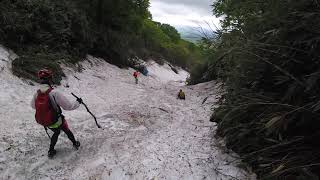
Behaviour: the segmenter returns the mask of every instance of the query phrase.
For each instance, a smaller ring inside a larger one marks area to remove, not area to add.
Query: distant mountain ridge
[[[182,39],[195,43],[196,43],[200,40],[205,36],[213,36],[213,31],[205,28],[198,27],[186,26],[177,26],[179,27],[175,27],[178,31],[180,34]]]

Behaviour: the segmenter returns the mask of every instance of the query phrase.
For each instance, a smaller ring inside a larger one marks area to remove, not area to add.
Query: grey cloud
[[[214,0],[150,0],[151,4],[150,10],[152,14],[154,20],[164,23],[167,23],[177,27],[178,26],[197,26],[200,24],[204,24],[203,21],[211,17],[214,18],[212,13],[212,9],[211,5]]]
[[[156,8],[162,9],[164,11],[169,14],[182,14],[186,12],[193,12],[203,16],[208,15],[212,15],[212,13],[210,5],[212,4],[212,0],[151,0],[151,5],[156,5],[155,9]]]
[[[193,7],[195,9],[203,10],[208,11],[210,9],[210,5],[214,4],[213,3],[213,0],[151,0],[151,2],[157,2],[170,5],[179,5]]]
[[[154,9],[157,11],[154,11],[160,15],[173,15],[184,14],[192,12],[192,7],[180,5],[178,4],[171,5],[163,3],[156,3],[155,2],[156,6]]]

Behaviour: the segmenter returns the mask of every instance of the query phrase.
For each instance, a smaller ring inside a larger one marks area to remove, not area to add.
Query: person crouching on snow
[[[54,148],[57,142],[61,130],[65,132],[68,137],[73,144],[73,145],[77,150],[80,146],[80,142],[76,140],[73,134],[69,128],[67,122],[64,117],[62,113],[61,106],[65,110],[72,110],[77,109],[80,105],[83,99],[79,98],[74,102],[70,102],[64,95],[57,91],[51,87],[53,74],[51,70],[47,69],[43,69],[38,72],[38,77],[40,81],[40,86],[39,90],[35,93],[33,98],[31,102],[31,107],[36,110],[35,114],[35,118],[38,124],[42,125],[45,129],[49,128],[54,133],[51,138],[50,147],[48,153],[48,157],[51,158],[56,154],[56,150]]]
[[[178,99],[182,99],[185,100],[185,94],[182,90],[181,88],[178,94]]]

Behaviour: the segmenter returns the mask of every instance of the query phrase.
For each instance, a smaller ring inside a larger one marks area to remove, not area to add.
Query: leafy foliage
[[[317,1],[298,0],[294,1],[289,0],[277,1],[245,0],[241,1],[233,0],[218,0],[213,4],[214,13],[219,16],[223,16],[222,29],[218,40],[214,42],[209,42],[214,53],[207,70],[215,74],[225,82],[227,92],[223,96],[224,100],[221,106],[216,110],[211,119],[219,123],[218,134],[226,138],[227,145],[242,156],[244,160],[250,164],[261,179],[318,179],[320,175],[320,155],[319,151],[320,145],[318,141],[320,137],[319,109],[320,95],[319,87],[320,79],[320,66],[319,62],[320,50],[318,34],[320,33],[319,24],[319,5]]]
[[[89,35],[89,26],[83,13],[72,8],[72,4],[67,2],[43,0],[37,0],[25,1],[21,0],[13,1],[6,0],[1,2],[2,11],[1,9],[0,23],[1,31],[0,29],[1,40],[6,45],[14,49],[23,50],[31,46],[40,46],[41,49],[49,51],[67,51],[71,54],[86,54],[86,43],[90,41]],[[69,5],[62,5],[65,3]]]
[[[146,58],[153,57],[159,60],[166,58],[172,63],[187,68],[195,62],[200,60],[202,56],[193,56],[193,52],[198,55],[200,54],[197,48],[189,49],[190,43],[183,41],[175,28],[169,25],[157,23],[152,21],[150,12],[148,10],[149,4],[149,0],[80,0],[27,0],[2,0],[0,8],[0,42],[6,46],[15,50],[22,59],[17,59],[12,68],[18,68],[13,72],[26,78],[36,78],[31,74],[44,66],[44,65],[57,67],[57,71],[60,72],[58,62],[69,63],[75,63],[81,60],[89,53],[95,56],[101,57],[113,64],[123,67],[133,66],[136,64],[130,60],[136,57]],[[61,76],[56,80],[61,79],[62,74],[58,73]]]
[[[12,65],[13,73],[19,77],[22,77],[30,79],[34,81],[35,81],[39,80],[33,75],[37,74],[39,67],[47,67],[54,71],[55,73],[53,77],[53,82],[56,84],[60,84],[60,82],[65,75],[64,74],[60,66],[59,62],[62,62],[63,59],[57,60],[56,57],[62,57],[62,55],[60,54],[37,54],[35,55],[24,55],[20,57],[20,58],[13,61]],[[64,57],[67,58],[71,58],[69,57]]]
[[[149,49],[151,56],[155,57],[159,59],[165,59],[174,64],[180,66],[184,68],[190,68],[191,66],[200,62],[203,60],[203,56],[202,51],[199,47],[192,43],[181,39],[180,36],[175,28],[167,24],[163,24],[153,21],[149,19],[145,19],[142,31],[142,36],[144,40],[145,47]]]
[[[161,24],[159,23],[157,24],[164,33],[169,37],[170,37],[171,40],[176,43],[181,39],[180,35],[177,30],[173,27],[167,24]]]

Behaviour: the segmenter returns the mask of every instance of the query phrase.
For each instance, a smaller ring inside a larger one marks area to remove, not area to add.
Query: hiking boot
[[[54,156],[55,154],[56,156],[57,151],[54,149],[52,149],[48,151],[48,156],[49,158],[53,158]]]
[[[75,141],[75,143],[73,145],[74,148],[78,150],[80,146],[80,142],[79,141]]]

